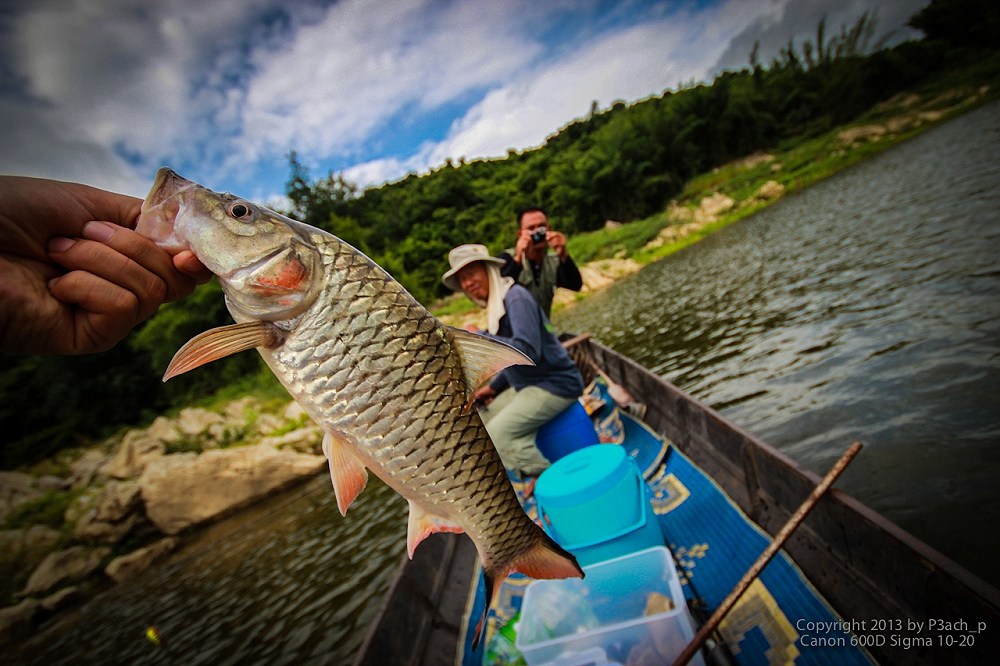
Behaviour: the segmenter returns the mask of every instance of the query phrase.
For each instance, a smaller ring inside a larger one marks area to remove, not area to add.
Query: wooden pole
[[[848,449],[820,482],[809,496],[789,519],[773,540],[717,609],[674,662],[672,666],[683,666],[694,656],[732,608],[808,514],[862,448],[862,443],[856,440]]]

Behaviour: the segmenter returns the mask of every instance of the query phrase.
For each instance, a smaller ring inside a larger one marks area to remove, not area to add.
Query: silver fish
[[[575,559],[529,519],[518,502],[496,450],[470,400],[471,392],[505,366],[531,362],[512,347],[442,324],[386,272],[367,257],[337,237],[231,195],[216,193],[162,168],[143,204],[137,230],[167,249],[190,248],[219,279],[235,324],[204,332],[182,347],[169,365],[163,381],[223,356],[256,348],[286,389],[326,433],[323,443],[340,512],[344,514],[365,485],[369,469],[409,502],[407,547],[410,558],[419,542],[433,532],[466,532],[476,545],[485,575],[488,602],[480,618],[475,643],[481,639],[485,616],[505,576],[515,570],[536,578],[582,577],[583,573]]]

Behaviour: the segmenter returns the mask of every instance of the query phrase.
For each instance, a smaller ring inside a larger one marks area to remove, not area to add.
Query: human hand
[[[496,390],[492,388],[489,384],[485,384],[477,389],[472,396],[472,400],[475,404],[483,406],[489,405],[497,395]]]
[[[140,199],[77,184],[40,179],[4,176],[0,178],[0,349],[10,352],[75,354],[107,350],[124,338],[130,329],[151,315],[161,303],[190,294],[196,284],[207,281],[211,275],[189,250],[172,256],[132,230],[140,210]]]
[[[531,232],[524,229],[521,229],[518,235],[514,250],[514,260],[519,264],[521,263],[525,254],[532,244],[531,239]]]
[[[555,231],[548,231],[546,235],[546,239],[549,247],[553,249],[558,256],[560,260],[565,260],[568,256],[566,248],[566,238],[563,233]]]

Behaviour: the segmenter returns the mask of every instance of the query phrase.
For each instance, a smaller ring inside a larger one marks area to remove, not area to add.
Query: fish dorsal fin
[[[263,321],[254,321],[224,326],[208,330],[196,336],[183,345],[176,353],[170,363],[163,377],[163,382],[207,363],[244,351],[260,347],[273,348],[280,346],[284,340],[284,333],[272,323]]]
[[[322,446],[322,450],[328,460],[331,478],[334,488],[338,506],[340,512],[344,517],[350,505],[366,485],[368,476],[367,470],[354,453],[349,442],[342,434],[329,431],[325,434]]]
[[[432,533],[441,532],[461,533],[465,531],[456,524],[440,516],[428,512],[410,499],[409,503],[409,513],[407,533],[407,547],[408,555],[411,561],[417,545]]]
[[[534,365],[532,360],[514,347],[487,337],[451,327],[456,347],[462,360],[462,366],[470,393],[483,384],[498,372],[512,365]]]

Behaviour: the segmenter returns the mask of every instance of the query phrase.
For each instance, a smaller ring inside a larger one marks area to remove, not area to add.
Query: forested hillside
[[[496,252],[510,245],[516,233],[515,210],[528,204],[545,206],[555,227],[572,235],[600,228],[609,220],[626,223],[660,213],[691,177],[755,151],[806,139],[852,120],[883,99],[934,80],[976,78],[984,61],[995,64],[1000,38],[1000,9],[985,0],[934,1],[910,21],[928,37],[886,49],[876,44],[877,17],[865,14],[853,25],[832,32],[821,22],[813,39],[800,44],[789,43],[771,63],[763,63],[751,52],[746,69],[631,104],[619,103],[606,110],[597,110],[552,134],[541,148],[509,153],[505,159],[451,162],[429,173],[362,191],[335,173],[314,179],[292,153],[287,193],[293,205],[290,215],[331,231],[365,251],[426,304],[444,294],[439,281],[449,248],[464,242],[483,242]],[[158,379],[173,352],[190,337],[210,327],[230,323],[218,286],[210,283],[185,300],[165,306],[115,351],[88,357],[4,357],[0,381],[0,426],[5,434],[0,467],[9,468],[185,402],[260,371],[261,364],[256,354],[244,354],[213,364],[213,371],[191,373],[162,386]]]
[[[448,249],[462,242],[483,242],[498,252],[511,244],[516,231],[515,210],[528,204],[545,206],[555,227],[570,233],[599,229],[607,220],[629,222],[659,212],[691,176],[781,141],[811,136],[851,120],[878,102],[965,58],[938,41],[912,42],[872,52],[877,19],[867,13],[832,36],[821,22],[814,39],[798,45],[790,42],[773,62],[763,65],[752,52],[745,70],[720,74],[712,83],[695,85],[629,105],[621,102],[562,128],[537,149],[511,153],[504,159],[449,163],[431,173],[360,192],[336,174],[312,180],[293,155],[288,194],[295,205],[294,216],[327,229],[358,246],[393,273],[419,299],[426,302],[445,293],[439,281]]]

